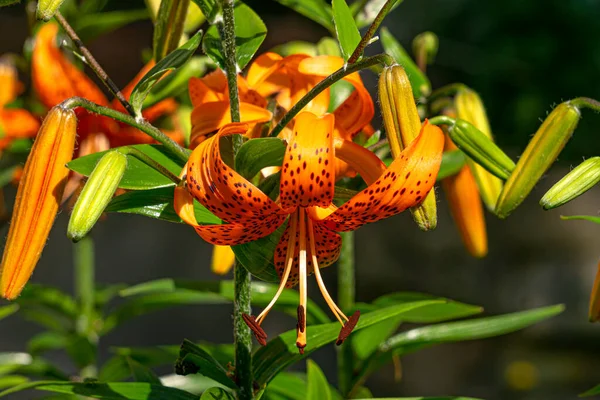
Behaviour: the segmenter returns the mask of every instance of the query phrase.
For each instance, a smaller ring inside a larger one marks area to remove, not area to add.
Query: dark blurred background
[[[587,322],[587,304],[600,253],[600,226],[588,222],[560,220],[559,216],[579,214],[598,215],[600,208],[600,186],[558,210],[544,212],[536,203],[547,189],[576,164],[600,151],[598,128],[600,116],[585,110],[579,127],[560,158],[522,206],[506,220],[499,220],[488,214],[490,253],[484,260],[475,260],[465,253],[439,189],[439,229],[429,233],[420,232],[406,214],[364,227],[357,232],[357,299],[365,302],[392,291],[421,291],[483,306],[487,314],[497,314],[564,302],[567,308],[562,315],[525,331],[493,339],[435,347],[402,358],[403,380],[394,383],[392,367],[388,367],[367,382],[375,396],[460,395],[491,399],[570,399],[600,382],[600,327]],[[429,29],[440,37],[440,50],[435,64],[428,70],[434,88],[452,82],[463,82],[482,94],[497,142],[515,160],[552,106],[579,95],[600,98],[600,1],[594,0],[492,0],[405,0],[384,23],[408,49],[414,35]],[[164,277],[217,280],[209,271],[210,248],[189,227],[124,215],[112,215],[94,229],[98,281],[104,283],[124,282],[131,284]],[[229,306],[183,307],[134,319],[106,337],[101,346],[103,361],[109,356],[109,346],[138,346],[179,343],[185,338],[227,342],[231,340],[231,319]],[[152,28],[149,22],[133,24],[88,43],[92,51],[119,85],[125,85],[141,67],[140,50],[151,46]],[[289,40],[317,41],[328,34],[323,28],[271,0],[247,1],[264,19],[269,29],[262,51]],[[68,216],[64,211],[59,217],[32,281],[72,290],[72,247],[65,235]],[[20,52],[28,33],[23,7],[19,6],[0,10],[0,52]],[[26,340],[40,330],[15,316],[1,322],[0,351],[24,351]],[[313,358],[323,367],[331,382],[335,382],[335,360],[333,347],[315,353]],[[285,316],[268,317],[265,328],[271,335],[292,328],[295,321]],[[109,7],[142,8],[141,1],[111,1]],[[335,268],[328,268],[324,274],[331,287],[335,288]],[[376,76],[366,72],[363,79],[374,89]],[[58,352],[52,356],[72,370],[66,358]],[[310,287],[314,300],[321,301],[316,286]],[[368,52],[379,51],[377,43]]]

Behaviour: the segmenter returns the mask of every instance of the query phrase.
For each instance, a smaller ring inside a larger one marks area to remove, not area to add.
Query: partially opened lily
[[[338,260],[342,238],[337,232],[354,230],[365,224],[395,215],[420,202],[432,187],[440,165],[444,139],[440,129],[425,122],[420,135],[387,169],[374,154],[350,141],[334,137],[334,115],[328,114],[321,117],[309,112],[301,112],[295,119],[293,134],[288,142],[281,172],[279,199],[274,201],[227,165],[221,158],[219,140],[223,136],[247,133],[249,124],[228,124],[211,138],[201,143],[193,152],[184,170],[186,186],[177,187],[175,198],[175,208],[184,221],[192,225],[201,237],[215,245],[236,245],[256,240],[272,233],[287,220],[287,225],[274,254],[274,265],[281,279],[280,286],[272,301],[258,317],[244,316],[260,344],[266,344],[266,335],[260,326],[285,287],[290,287],[299,283],[298,329],[297,346],[302,353],[306,344],[307,275],[314,273],[323,297],[342,326],[338,340],[338,345],[346,338],[358,320],[358,312],[349,318],[333,301],[322,280],[320,270]],[[334,161],[336,157],[346,161],[364,177],[369,186],[340,207],[333,205],[335,174]],[[199,225],[195,220],[192,203],[193,197],[226,223],[220,225]]]
[[[0,150],[6,148],[14,139],[25,138],[30,138],[35,136],[40,125],[39,120],[28,111],[23,109],[15,108],[6,108],[7,105],[15,100],[22,90],[22,86],[18,79],[16,68],[12,64],[8,59],[0,59]]]

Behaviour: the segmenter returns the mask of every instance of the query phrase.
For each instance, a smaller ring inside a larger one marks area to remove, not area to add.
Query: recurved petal
[[[206,103],[211,102],[215,102],[221,100],[217,94],[209,87],[200,78],[192,77],[188,83],[188,89],[190,98],[193,106],[198,107]]]
[[[252,221],[264,221],[267,217],[271,218],[275,214],[283,214],[279,206],[255,186],[227,165],[221,158],[219,141],[221,137],[236,134],[244,134],[250,125],[242,123],[227,124],[216,135],[200,144],[194,151],[188,161],[187,178],[188,191],[202,204],[221,219],[232,224],[244,225]]]
[[[434,185],[441,161],[444,139],[441,129],[425,121],[420,134],[392,163],[379,179],[351,199],[322,221],[325,226],[334,231],[347,231],[356,229],[362,225],[392,216],[419,203]]]
[[[228,101],[218,101],[214,102],[209,102],[193,109],[191,116],[192,129],[191,138],[192,148],[197,145],[209,134],[218,130],[227,124],[231,123],[231,115]],[[264,108],[259,107],[248,103],[240,103],[240,112],[241,122],[252,124],[266,122],[272,118],[272,113]]]
[[[282,166],[280,188],[280,203],[283,209],[292,209],[298,206],[304,207],[313,206],[328,206],[333,200],[335,173],[333,142],[333,133],[334,117],[330,114],[320,117],[308,112],[302,112],[296,116],[293,134],[288,143]]]
[[[81,96],[103,106],[109,102],[101,91],[84,73],[73,65],[62,53],[55,43],[58,30],[58,26],[52,23],[46,23],[39,29],[36,39],[32,60],[32,78],[34,87],[40,99],[45,106],[51,107],[70,97]]]
[[[273,214],[263,219],[248,220],[243,224],[201,225],[193,227],[196,231],[203,239],[212,244],[222,246],[232,246],[251,242],[266,236],[272,233],[285,221],[286,215]]]
[[[23,176],[20,181],[9,231],[1,266],[0,289],[2,297],[13,299],[18,296],[32,273],[42,251],[58,210],[69,171],[65,164],[72,159],[76,133],[76,119],[74,111],[55,108],[49,112],[40,129],[24,168]]]

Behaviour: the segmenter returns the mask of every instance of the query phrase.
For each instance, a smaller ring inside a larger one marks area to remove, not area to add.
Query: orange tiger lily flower
[[[14,139],[35,137],[41,122],[27,110],[14,108],[6,108],[7,105],[15,100],[22,90],[22,86],[18,79],[16,68],[7,60],[0,59],[0,150],[5,149]]]
[[[246,133],[249,124],[228,124],[215,135],[201,143],[193,152],[182,174],[186,175],[186,188],[178,187],[175,197],[175,208],[184,221],[192,225],[202,238],[215,245],[236,245],[256,240],[272,233],[287,220],[287,225],[274,254],[274,263],[281,280],[278,291],[271,302],[260,315],[243,317],[261,344],[266,344],[266,335],[260,326],[285,287],[291,287],[299,283],[298,331],[297,346],[302,354],[306,344],[307,275],[314,273],[323,297],[342,326],[338,340],[340,345],[358,321],[358,312],[348,318],[330,296],[322,280],[320,270],[338,260],[342,238],[337,232],[354,230],[365,224],[395,215],[420,202],[433,186],[440,165],[444,139],[440,129],[425,122],[420,135],[387,169],[373,153],[350,141],[334,137],[334,115],[328,114],[320,117],[308,112],[302,112],[296,117],[293,132],[287,146],[281,172],[279,200],[274,201],[224,163],[220,154],[219,139],[223,136]],[[338,208],[333,204],[335,173],[334,161],[336,157],[350,164],[365,178],[369,186]],[[226,223],[219,225],[199,225],[195,220],[192,203],[193,197]]]
[[[112,103],[105,97],[101,89],[82,71],[70,62],[56,45],[56,40],[59,28],[56,24],[46,23],[40,29],[37,34],[32,60],[32,81],[39,98],[45,106],[52,107],[71,97],[82,97],[104,106],[109,106],[120,111],[124,111],[121,104],[115,99]],[[78,157],[115,147],[130,144],[153,143],[152,139],[137,129],[103,116],[93,114],[81,109],[76,109],[79,121],[77,131],[80,142]],[[166,99],[142,111],[142,116],[150,122],[154,121],[163,116],[172,114],[176,111],[177,103],[172,99]],[[138,81],[151,69],[155,62],[150,62],[142,69],[134,79],[123,91],[125,97],[129,97]],[[74,173],[65,191],[65,198],[70,195],[78,188],[81,177]],[[178,131],[164,132],[178,142],[183,143],[183,135]]]

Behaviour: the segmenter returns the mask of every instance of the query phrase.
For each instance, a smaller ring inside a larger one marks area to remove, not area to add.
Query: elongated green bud
[[[453,124],[448,125],[448,133],[453,143],[469,156],[475,162],[497,177],[504,179],[508,178],[515,167],[514,162],[487,136],[472,124],[462,119],[456,119]]]
[[[493,141],[493,138],[484,105],[479,95],[474,91],[466,87],[462,87],[457,93],[454,99],[454,106],[456,110],[457,117],[469,122],[490,139]],[[469,159],[469,166],[477,183],[481,197],[488,210],[493,211],[503,186],[502,180],[489,172],[485,168]]]
[[[422,66],[433,63],[437,54],[439,45],[439,41],[437,36],[434,32],[427,31],[418,35],[414,38],[412,43],[413,49],[413,54],[414,54],[418,64]]]
[[[127,157],[123,154],[115,150],[107,153],[100,159],[88,179],[74,207],[69,223],[67,231],[67,236],[75,242],[81,240],[93,227],[112,198],[124,174],[127,164]]]
[[[58,10],[64,0],[39,0],[38,3],[36,13],[37,18],[41,20],[48,21],[51,19]]]
[[[528,145],[518,162],[514,171],[506,182],[497,204],[495,213],[502,218],[506,217],[526,198],[540,178],[555,160],[573,133],[580,118],[580,112],[578,108],[569,102],[565,102],[556,107],[546,118]]]
[[[583,162],[565,176],[558,182],[544,195],[540,201],[540,205],[547,210],[558,207],[570,201],[579,196],[591,188],[600,181],[600,157],[593,157]]]
[[[421,123],[413,95],[411,84],[405,71],[399,64],[384,69],[380,76],[379,83],[379,96],[386,133],[392,154],[394,159],[400,156],[401,151],[411,143],[418,135],[421,130]],[[412,215],[419,228],[426,231],[433,229],[437,226],[437,209],[434,189],[431,190],[420,205],[411,208]]]

